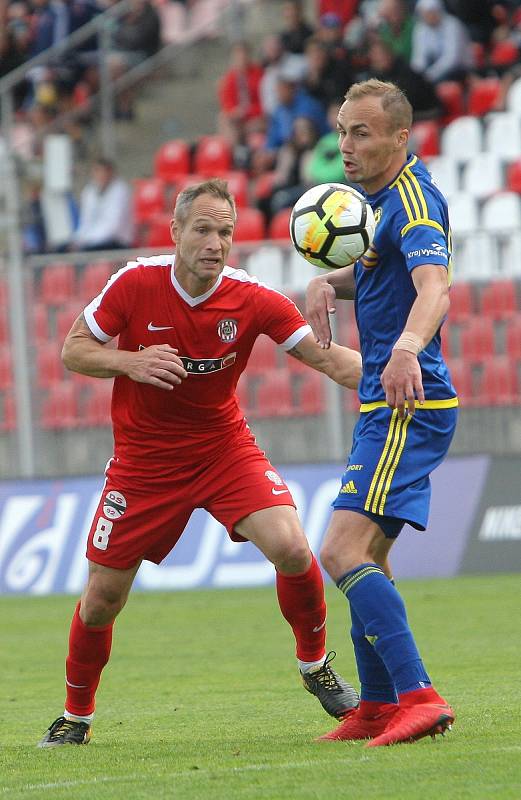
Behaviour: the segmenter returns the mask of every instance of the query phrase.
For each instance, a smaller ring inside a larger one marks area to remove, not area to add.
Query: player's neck
[[[392,160],[387,168],[379,175],[372,180],[360,184],[364,190],[369,195],[373,195],[377,193],[393,182],[406,164],[408,159],[407,153],[400,151]]]
[[[218,279],[218,276],[207,279],[201,279],[182,269],[176,268],[175,273],[175,278],[183,290],[189,295],[194,298],[202,296],[211,290],[215,285]]]

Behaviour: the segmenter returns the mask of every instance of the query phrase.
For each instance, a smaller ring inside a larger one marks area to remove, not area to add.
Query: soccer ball
[[[353,188],[342,184],[329,183],[315,186],[304,193],[295,204],[290,215],[290,235],[297,252],[315,266],[326,268],[340,268],[351,264],[361,257],[373,241],[376,225],[372,209],[363,196]]]

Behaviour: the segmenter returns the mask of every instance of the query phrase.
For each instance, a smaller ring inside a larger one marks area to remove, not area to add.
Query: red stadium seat
[[[0,307],[0,345],[6,344],[9,340],[10,335],[9,332],[9,321],[7,311],[7,307]]]
[[[109,262],[95,262],[85,266],[79,278],[78,293],[81,302],[86,304],[92,299],[97,296],[104,287],[115,268],[113,264]]]
[[[447,363],[452,382],[455,388],[461,404],[465,406],[471,406],[474,404],[473,389],[473,378],[470,363],[463,359],[450,359]]]
[[[259,417],[268,417],[291,416],[294,410],[293,406],[291,382],[289,372],[284,369],[277,369],[265,373],[262,380],[257,388],[256,409],[255,415]]]
[[[39,345],[36,352],[36,382],[38,387],[43,388],[49,388],[55,384],[63,381],[65,377],[65,370],[61,358],[61,343],[57,341]]]
[[[95,379],[90,382],[90,390],[85,405],[83,419],[84,425],[94,427],[107,426],[111,424],[111,400],[112,396],[113,380],[103,379],[104,380]]]
[[[285,208],[278,211],[273,217],[268,228],[268,236],[270,239],[281,240],[290,240],[289,223],[292,208]]]
[[[521,159],[508,165],[506,179],[506,188],[507,190],[521,194]]]
[[[154,162],[154,173],[155,177],[160,178],[167,182],[174,182],[178,177],[189,173],[191,169],[191,151],[188,143],[180,139],[176,139],[165,143],[156,151]]]
[[[58,310],[56,314],[56,337],[61,346],[76,319],[83,309],[85,304],[80,303],[76,300],[69,303]]]
[[[494,282],[482,289],[481,294],[481,310],[482,314],[496,320],[501,320],[508,319],[516,315],[519,309],[517,301],[515,283],[511,280],[502,280]]]
[[[271,338],[265,335],[261,335],[256,339],[248,364],[248,374],[263,374],[268,371],[276,369],[277,365],[277,346]]]
[[[42,302],[54,307],[62,305],[73,299],[76,295],[76,279],[74,265],[62,263],[47,265],[42,272],[39,295]]]
[[[165,185],[163,180],[159,178],[149,178],[134,180],[134,191],[133,196],[134,216],[137,223],[140,223],[148,219],[155,213],[161,212],[165,211]]]
[[[0,431],[6,432],[14,430],[16,426],[16,403],[14,395],[12,391],[7,391],[0,396]]]
[[[248,191],[249,193],[248,178],[246,172],[238,170],[226,173],[221,176],[227,182],[229,191],[233,196],[237,207],[240,208],[248,206]]]
[[[324,376],[308,367],[306,372],[299,375],[298,378],[297,401],[294,413],[305,415],[318,415],[324,413],[326,409],[325,393],[324,388]]]
[[[0,347],[0,390],[9,389],[13,384],[13,371],[12,356],[10,348],[7,344]]]
[[[491,77],[487,78],[477,79],[471,86],[468,97],[468,114],[472,116],[482,116],[496,108],[501,94],[501,84],[498,78]]]
[[[272,194],[277,177],[277,173],[274,171],[270,171],[260,175],[254,182],[253,191],[253,197],[258,200],[267,198]]]
[[[162,213],[156,214],[149,220],[142,242],[143,246],[153,248],[165,248],[169,250],[173,248],[173,244],[170,225],[172,217],[171,214]]]
[[[70,381],[65,381],[53,384],[49,389],[46,396],[42,402],[40,419],[42,427],[46,429],[58,429],[78,427],[80,423],[77,393],[76,385]]]
[[[521,313],[519,313],[515,316],[510,318],[507,323],[506,330],[506,352],[511,359],[521,359]]]
[[[227,139],[221,136],[215,135],[209,135],[201,138],[196,146],[194,157],[194,171],[204,176],[209,177],[215,176],[232,170],[233,158],[231,146]]]
[[[506,356],[496,356],[485,361],[478,383],[476,394],[476,405],[494,406],[517,405],[520,401],[520,389],[515,364]]]
[[[472,361],[481,361],[495,354],[495,339],[494,324],[492,319],[485,317],[477,316],[469,319],[462,329],[461,334],[461,354],[463,358]]]
[[[489,56],[489,61],[492,66],[497,67],[504,67],[512,65],[518,61],[520,56],[520,51],[513,41],[509,40],[497,41],[493,46]]]
[[[234,232],[234,242],[246,242],[263,240],[265,236],[265,226],[263,214],[260,210],[253,208],[243,208],[239,210]]]
[[[442,121],[444,125],[465,114],[465,107],[463,91],[461,84],[455,81],[445,81],[437,84],[436,89],[437,94],[444,106],[445,112]]]
[[[450,289],[450,302],[449,319],[451,323],[457,323],[465,321],[474,314],[474,304],[473,289],[471,283],[461,282],[452,285]]]
[[[433,121],[425,121],[421,122],[417,122],[413,124],[411,133],[415,153],[423,159],[438,155],[440,151],[440,147],[439,126],[437,122]]]
[[[49,315],[48,307],[43,303],[33,303],[30,309],[30,331],[37,344],[40,343],[46,343],[50,338]]]
[[[201,174],[190,173],[176,179],[173,189],[172,195],[170,199],[173,208],[178,194],[185,189],[201,182],[205,179]]]

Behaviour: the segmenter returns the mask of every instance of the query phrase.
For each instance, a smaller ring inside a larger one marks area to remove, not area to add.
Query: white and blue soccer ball
[[[298,253],[313,265],[328,269],[340,268],[352,264],[365,253],[373,241],[376,225],[373,212],[369,204],[361,194],[350,186],[334,183],[328,183],[315,186],[304,193],[293,207],[290,218],[290,233],[291,239]]]

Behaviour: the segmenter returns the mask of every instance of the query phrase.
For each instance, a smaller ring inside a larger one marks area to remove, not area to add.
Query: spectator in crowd
[[[456,17],[446,12],[441,0],[418,0],[416,7],[417,19],[414,26],[411,64],[412,68],[421,73],[429,80],[435,83],[448,80],[464,80],[473,65],[473,56],[470,37],[463,23]]]
[[[285,50],[290,53],[303,53],[306,41],[314,32],[313,30],[304,19],[302,4],[301,0],[285,0],[282,9],[282,13],[284,21],[284,27],[281,33],[283,45]]]
[[[227,137],[233,145],[243,142],[246,134],[250,131],[262,126],[263,118],[260,96],[260,84],[263,72],[262,67],[252,60],[249,45],[245,42],[237,42],[232,49],[230,67],[220,79],[218,89],[220,108],[219,125],[221,133]]]
[[[328,122],[331,130],[320,138],[310,155],[307,165],[308,176],[311,184],[320,184],[330,182],[346,183],[342,155],[338,146],[338,133],[336,128],[338,113],[342,103],[341,99],[330,103],[327,114]]]
[[[343,28],[341,20],[338,14],[332,13],[328,13],[320,17],[316,33],[316,37],[324,46],[333,60],[341,65],[346,65],[348,61],[347,51],[343,42]]]
[[[292,70],[303,79],[306,71],[306,59],[304,55],[285,52],[281,34],[268,34],[261,43],[263,72],[259,86],[260,99],[263,112],[266,117],[270,117],[278,104],[278,96],[277,85],[280,74],[287,70]]]
[[[443,106],[436,92],[434,85],[421,74],[415,71],[400,57],[395,54],[390,44],[379,39],[375,39],[370,45],[368,50],[369,66],[367,73],[360,75],[360,79],[366,79],[370,77],[378,78],[379,80],[396,84],[404,92],[412,106],[414,114],[414,121],[439,118],[443,111]]]
[[[460,19],[467,29],[472,40],[486,46],[490,43],[493,33],[499,22],[499,18],[506,14],[506,10],[514,5],[520,5],[516,2],[499,2],[495,0],[481,0],[477,2],[473,0],[445,0],[445,6],[447,11]]]
[[[340,3],[339,0],[319,0],[318,5],[318,18],[331,13],[335,14],[340,18],[342,29],[354,18],[360,5],[363,4],[363,0],[342,0]]]
[[[31,43],[31,25],[28,7],[25,2],[14,2],[4,9],[4,14],[0,9],[0,79],[29,60]],[[25,103],[31,92],[31,85],[29,81],[23,81],[15,87],[14,94],[15,108],[18,110]]]
[[[105,250],[129,247],[133,243],[134,227],[133,223],[131,190],[128,184],[116,174],[115,166],[111,161],[101,158],[94,162],[91,173],[91,179],[83,189],[80,200],[79,223],[69,250]]]
[[[309,94],[321,102],[326,109],[333,100],[344,95],[348,88],[353,82],[353,77],[347,56],[343,61],[335,58],[331,53],[325,43],[315,35],[308,40],[305,51],[306,61],[306,75],[303,85]]]
[[[274,111],[268,128],[266,145],[268,150],[274,152],[292,137],[295,118],[304,116],[312,120],[316,125],[319,135],[326,133],[328,129],[326,112],[321,103],[309,94],[300,84],[298,75],[291,70],[287,70],[279,76],[278,87],[278,104]]]
[[[399,56],[408,64],[411,60],[412,50],[412,36],[414,24],[414,18],[407,0],[381,0],[378,9],[378,14],[376,25],[378,35],[386,44],[390,45],[394,53]]]
[[[299,116],[294,120],[292,137],[278,150],[275,168],[276,176],[268,215],[270,218],[280,210],[292,206],[304,191],[308,189],[310,185],[308,170],[309,159],[318,140],[317,128],[312,120],[304,116]]]

